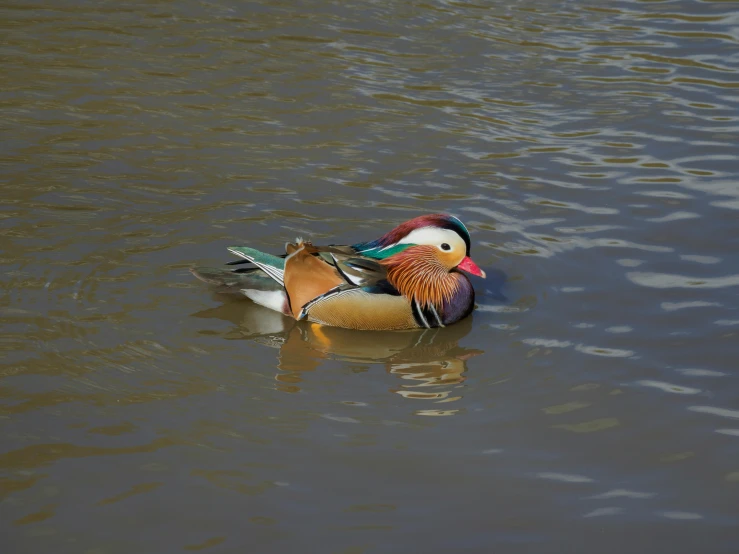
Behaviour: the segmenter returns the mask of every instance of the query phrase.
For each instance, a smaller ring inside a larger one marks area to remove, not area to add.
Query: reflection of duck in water
[[[286,257],[273,256],[248,247],[230,247],[229,251],[245,259],[230,265],[251,263],[255,266],[242,269],[197,268],[192,270],[197,278],[227,290],[240,291],[256,303],[293,318],[343,328],[369,330],[393,330],[444,327],[463,319],[472,312],[474,305],[474,290],[469,280],[460,270],[485,278],[485,273],[469,258],[471,242],[469,232],[458,218],[442,214],[419,216],[402,224],[376,240],[347,246],[316,246],[301,239],[286,246]]]
[[[303,373],[315,370],[327,359],[333,358],[360,363],[384,365],[387,372],[399,376],[403,381],[398,387],[390,390],[408,398],[419,398],[446,402],[460,398],[451,396],[452,388],[462,382],[468,359],[483,352],[462,347],[457,343],[468,334],[472,327],[472,318],[468,318],[456,325],[446,328],[398,331],[360,331],[324,326],[313,323],[298,323],[289,318],[257,306],[248,306],[241,303],[228,302],[219,307],[194,314],[199,317],[213,317],[230,321],[239,326],[225,336],[232,339],[247,338],[279,349],[277,367],[281,370],[275,377],[280,384],[280,389],[289,392],[298,392]]]

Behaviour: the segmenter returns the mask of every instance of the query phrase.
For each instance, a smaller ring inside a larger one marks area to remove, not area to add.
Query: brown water
[[[329,552],[346,554],[404,552],[738,553],[739,547],[739,11],[735,2],[474,1],[132,2],[54,0],[46,3],[10,2],[3,9],[2,327],[0,484],[3,553]],[[227,262],[226,246],[236,243],[274,251],[299,234],[321,242],[366,240],[417,214],[451,212],[469,224],[473,257],[492,277],[476,281],[478,310],[454,327],[426,332],[365,333],[299,325],[244,301],[215,296],[186,272],[189,265]]]

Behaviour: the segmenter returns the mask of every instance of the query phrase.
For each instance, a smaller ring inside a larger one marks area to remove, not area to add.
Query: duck
[[[445,214],[429,214],[416,217],[399,225],[375,240],[348,245],[319,246],[301,238],[286,244],[284,255],[272,255],[247,246],[232,246],[227,249],[241,259],[227,263],[229,268],[196,267],[189,270],[200,280],[218,287],[219,292],[238,292],[260,305],[297,320],[350,329],[375,330],[427,329],[448,326],[468,316],[474,309],[474,288],[466,274],[483,278],[487,275],[470,257],[471,240],[468,228],[456,217]]]

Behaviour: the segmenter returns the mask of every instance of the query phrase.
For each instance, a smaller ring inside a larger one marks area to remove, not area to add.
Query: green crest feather
[[[410,244],[398,244],[386,249],[376,248],[368,250],[362,251],[359,253],[363,256],[375,259],[382,260],[386,259],[390,257],[403,251],[408,248],[417,245],[408,243]]]

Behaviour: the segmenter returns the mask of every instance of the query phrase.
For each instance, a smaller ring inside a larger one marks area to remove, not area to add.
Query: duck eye
[[[451,250],[451,249],[450,245],[446,243],[442,243],[440,247],[441,247],[442,250],[447,251]]]

